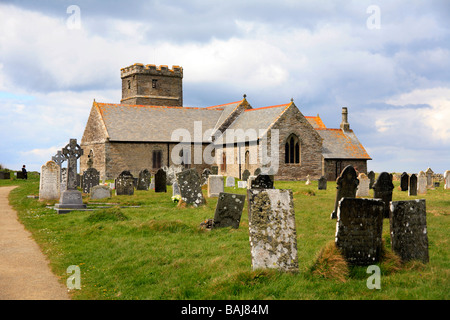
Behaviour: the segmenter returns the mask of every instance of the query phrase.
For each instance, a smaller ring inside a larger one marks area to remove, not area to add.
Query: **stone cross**
[[[77,172],[77,161],[83,154],[83,150],[77,143],[77,139],[70,139],[70,142],[62,150],[62,154],[68,161],[67,187],[67,190],[76,190],[77,186],[77,182],[76,178]]]
[[[66,161],[66,159],[62,153],[61,150],[58,150],[56,155],[52,156],[52,161],[54,161],[57,165],[61,167],[62,163],[65,161]]]

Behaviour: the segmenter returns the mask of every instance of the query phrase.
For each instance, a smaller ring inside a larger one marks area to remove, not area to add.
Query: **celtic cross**
[[[77,143],[77,139],[70,139],[70,143],[65,146],[62,150],[62,154],[68,161],[67,184],[67,190],[75,190],[77,186],[76,182],[77,166],[77,161],[83,154],[83,150]]]

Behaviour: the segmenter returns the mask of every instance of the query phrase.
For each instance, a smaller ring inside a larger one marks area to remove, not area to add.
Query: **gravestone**
[[[327,188],[327,178],[326,180],[325,176],[321,176],[318,181],[318,190],[326,190]]]
[[[178,187],[178,182],[176,181],[174,181],[172,185],[172,196],[176,196],[181,195],[179,185]]]
[[[24,175],[22,171],[17,171],[16,174],[16,179],[24,179]]]
[[[256,176],[249,176],[247,180],[247,189],[251,189],[252,185],[252,183],[256,178]]]
[[[90,193],[91,188],[100,184],[100,175],[99,171],[94,168],[91,167],[84,171],[82,177],[82,187],[83,193]]]
[[[60,173],[61,179],[61,188],[60,186],[61,193],[67,190],[67,168],[61,168],[61,175]]]
[[[357,178],[357,174],[355,168],[349,165],[350,166],[346,166],[337,179],[337,183],[336,190],[337,188],[335,203],[334,210],[331,214],[331,219],[336,219],[337,215],[337,211],[339,202],[343,197],[354,198],[356,197],[356,192],[359,182]]]
[[[6,172],[0,171],[0,179],[10,179],[10,172]]]
[[[190,204],[196,207],[205,204],[205,199],[204,199],[201,187],[201,181],[200,177],[195,169],[188,169],[176,174],[177,182],[179,186],[182,202],[187,203],[185,204]]]
[[[392,202],[392,195],[394,187],[390,175],[386,172],[382,172],[375,183],[373,187],[374,191],[374,199],[380,199],[384,202],[385,206],[384,214],[384,218],[389,218],[389,205],[391,200]]]
[[[64,155],[63,155],[61,150],[58,150],[56,154],[53,156],[52,157],[52,161],[54,161],[61,169],[60,173],[62,174],[62,163],[67,160],[66,159]],[[66,184],[66,182],[63,182],[63,177],[60,177],[62,183]]]
[[[234,189],[235,185],[235,178],[231,176],[228,176],[226,180],[226,187],[233,187]]]
[[[77,162],[79,158],[83,155],[83,150],[77,143],[77,139],[70,139],[70,142],[61,150],[63,155],[68,161],[67,172],[67,189],[61,193],[60,201],[55,206],[59,214],[60,213],[64,213],[71,210],[83,209],[87,208],[85,204],[83,204],[81,192],[77,190]]]
[[[154,190],[155,188],[155,178],[156,177],[152,176],[150,183],[149,189]]]
[[[260,268],[274,268],[283,271],[298,271],[298,265],[297,242],[293,194],[291,190],[273,189],[251,189],[247,191],[248,197],[249,240],[251,248],[252,264],[253,270]]]
[[[422,171],[420,171],[418,177],[418,183],[417,194],[419,195],[426,194],[427,190],[427,179],[426,174]]]
[[[369,188],[370,189],[374,188],[373,187],[374,182],[375,184],[375,173],[372,171],[371,170],[368,174],[368,177],[370,181]]]
[[[218,197],[218,201],[216,206],[214,218],[213,228],[231,227],[236,229],[240,227],[239,226],[245,199],[245,195],[238,194],[234,194],[221,192]]]
[[[409,183],[409,175],[405,172],[403,172],[400,179],[400,185],[401,191],[408,191]]]
[[[155,177],[155,192],[167,192],[167,178],[166,171],[165,171],[161,168],[156,172]]]
[[[168,185],[172,185],[175,180],[176,182],[176,173],[182,172],[184,168],[183,166],[179,165],[172,165],[167,168],[168,167],[164,167],[166,174],[166,184]]]
[[[444,174],[444,180],[445,182],[444,189],[450,189],[450,170],[446,170]]]
[[[122,171],[119,175],[115,180],[115,194],[118,195],[134,195],[134,178],[130,171]]]
[[[210,175],[208,178],[208,182],[207,191],[208,197],[218,197],[221,192],[224,192],[224,177],[221,175]]]
[[[206,168],[202,171],[201,178],[201,184],[202,186],[206,184],[207,184],[209,175],[211,174],[211,170],[207,168]]]
[[[417,187],[418,189],[417,180],[417,176],[414,174],[413,173],[409,179],[409,183],[408,194],[410,196],[416,196],[417,194]]]
[[[53,161],[48,161],[46,164],[41,166],[40,182],[39,189],[39,200],[55,200],[59,199],[61,195],[60,188],[60,167]]]
[[[379,262],[382,248],[382,233],[384,209],[384,204],[382,200],[378,199],[343,198],[339,202],[338,208],[335,241],[336,245],[340,250],[348,263],[352,265],[371,265]]]
[[[99,199],[110,198],[111,196],[111,190],[108,186],[102,185],[96,185],[98,186],[93,186],[90,191],[90,198],[93,199]]]
[[[238,188],[247,188],[247,181],[238,181]]]
[[[247,169],[243,171],[242,176],[242,181],[247,181],[250,176],[250,174],[249,169],[248,171]]]
[[[427,229],[426,218],[426,202],[424,198],[419,200],[401,201],[392,201],[390,207],[390,226],[391,246],[393,251],[401,258],[402,262],[413,260],[419,260],[425,263],[429,262]]]
[[[254,176],[257,176],[261,174],[261,168],[257,168],[254,172]]]
[[[358,176],[359,183],[357,188],[356,197],[365,197],[369,196],[369,189],[370,181],[366,174],[364,173],[360,173]]]
[[[310,177],[308,174],[306,178],[307,179],[305,183],[305,185],[310,185],[311,184]]]
[[[211,169],[210,174],[214,175],[218,175],[218,166],[211,166]]]
[[[427,170],[425,172],[427,182],[425,183],[427,183],[426,187],[428,188],[432,188],[434,187],[433,184],[433,173],[434,173],[431,168],[427,168]]]
[[[144,169],[139,172],[138,182],[136,188],[138,190],[143,190],[148,191],[150,184],[151,177],[151,173],[147,170],[149,169]]]
[[[255,179],[251,181],[251,189],[272,189],[274,188],[274,184],[271,176],[262,174],[259,174]]]

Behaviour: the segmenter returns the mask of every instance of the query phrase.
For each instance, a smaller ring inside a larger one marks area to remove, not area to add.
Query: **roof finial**
[[[290,99],[292,103],[294,100],[293,98]]]
[[[243,97],[245,100],[247,95],[245,94],[244,94]]]

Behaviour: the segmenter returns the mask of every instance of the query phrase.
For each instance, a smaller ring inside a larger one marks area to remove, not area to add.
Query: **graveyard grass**
[[[450,209],[450,190],[443,190],[443,186],[427,192],[425,196],[408,197],[407,193],[399,190],[399,181],[394,181],[393,201],[426,198],[430,261],[427,265],[415,261],[404,264],[390,251],[389,222],[386,218],[383,226],[384,260],[378,264],[381,270],[381,289],[368,289],[366,283],[371,274],[366,273],[368,267],[348,267],[333,245],[337,221],[329,218],[333,210],[336,191],[334,182],[328,182],[327,190],[317,190],[317,180],[306,186],[304,182],[275,181],[275,188],[293,190],[297,230],[299,273],[284,273],[273,270],[260,270],[252,271],[248,228],[247,203],[244,208],[239,229],[225,228],[208,231],[200,228],[200,223],[213,217],[217,198],[206,198],[206,205],[198,208],[176,206],[171,200],[172,192],[170,185],[166,194],[152,191],[135,191],[135,196],[115,196],[102,202],[121,204],[111,208],[87,212],[75,211],[61,215],[46,207],[58,201],[41,202],[27,196],[38,195],[39,179],[35,174],[27,180],[1,180],[0,185],[19,185],[10,194],[9,201],[18,212],[19,219],[31,233],[49,260],[53,271],[64,285],[70,275],[65,272],[70,265],[79,265],[81,273],[81,290],[70,290],[72,299],[149,299],[153,300],[190,299],[273,299],[277,300],[318,299],[401,299],[450,299],[449,221]],[[246,194],[246,189],[225,187],[225,192]],[[83,200],[90,206],[98,206],[99,200],[90,200],[86,195]]]

